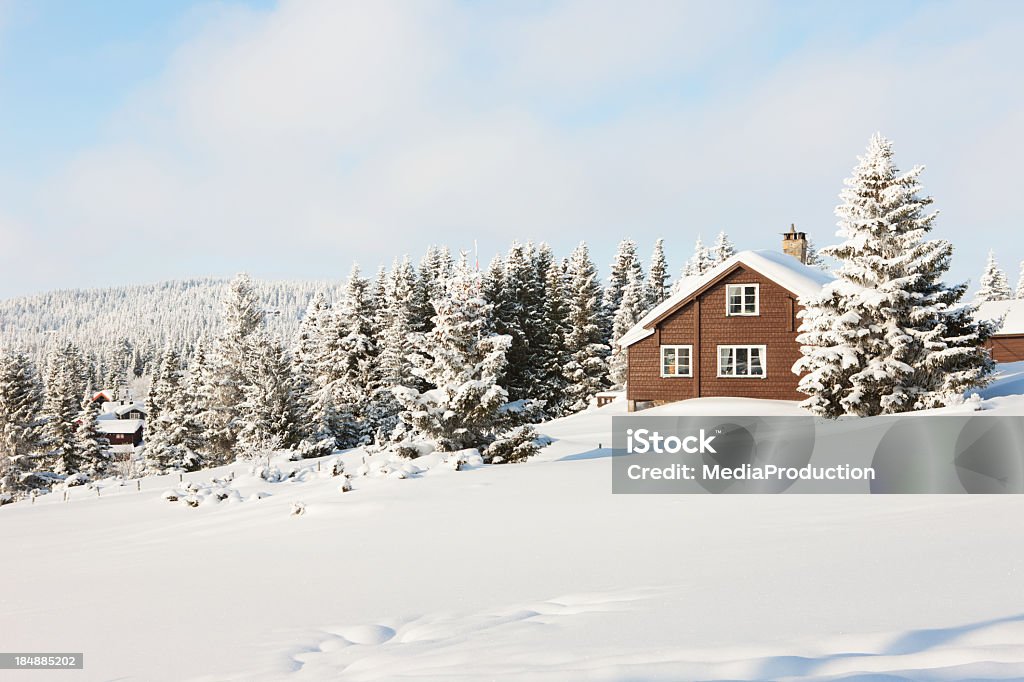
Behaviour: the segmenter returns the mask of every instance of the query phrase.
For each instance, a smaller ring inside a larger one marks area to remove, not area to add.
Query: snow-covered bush
[[[300,501],[292,502],[291,508],[290,515],[294,516],[298,516],[304,514],[306,510],[306,504]]]
[[[483,460],[492,464],[521,462],[537,454],[542,447],[550,442],[546,437],[538,437],[534,427],[530,425],[523,425],[503,434],[485,449],[483,455]]]
[[[268,464],[255,464],[250,471],[251,475],[258,477],[268,482],[275,483],[285,480],[287,477],[277,466]]]
[[[322,457],[332,454],[335,448],[335,444],[333,438],[324,438],[318,440],[308,439],[301,442],[293,453],[290,459],[309,459]]]
[[[90,480],[89,476],[83,472],[74,474],[64,479],[63,485],[65,489],[82,485],[88,483]]]
[[[239,502],[243,499],[237,490],[230,487],[222,480],[216,480],[210,484],[189,481],[185,482],[177,488],[168,490],[161,494],[162,499],[171,502],[181,502],[190,507],[197,507],[226,501],[231,502]]]
[[[394,445],[390,448],[392,452],[400,457],[411,459],[418,458],[429,454],[435,451],[435,447],[433,443],[424,440],[410,439],[406,439]]]
[[[460,471],[469,468],[483,464],[483,459],[479,451],[475,448],[469,448],[447,454],[443,460],[443,464],[456,471]]]

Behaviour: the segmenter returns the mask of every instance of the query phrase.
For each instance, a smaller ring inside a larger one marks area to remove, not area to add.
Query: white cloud
[[[79,154],[38,193],[32,219],[61,231],[46,241],[60,278],[51,282],[23,268],[32,288],[202,274],[198,268],[315,276],[341,275],[354,258],[368,268],[434,241],[467,247],[478,238],[486,255],[515,238],[547,239],[563,252],[582,237],[591,240],[602,263],[622,236],[667,236],[678,267],[696,233],[728,229],[742,246],[768,247],[791,219],[828,242],[836,193],[871,132],[878,129],[895,138],[901,164],[928,163],[926,182],[945,212],[947,235],[969,225],[976,242],[964,244],[965,260],[998,239],[1014,216],[1006,198],[1023,143],[1019,20],[995,21],[958,38],[913,34],[914,26],[949,25],[948,9],[926,6],[919,17],[852,48],[831,46],[825,37],[768,67],[757,63],[757,39],[771,27],[749,7],[710,11],[707,4],[574,2],[539,11],[513,10],[499,23],[481,9],[457,4],[323,2],[285,2],[269,13],[229,8],[208,14],[194,37],[180,47],[165,74],[115,116],[109,140]],[[145,260],[122,259],[116,271],[82,262],[81,253],[99,234],[128,234]],[[633,84],[659,81],[671,91],[689,73],[710,80],[696,101],[670,96],[631,103]],[[612,98],[618,111],[582,126],[565,123],[563,112]]]

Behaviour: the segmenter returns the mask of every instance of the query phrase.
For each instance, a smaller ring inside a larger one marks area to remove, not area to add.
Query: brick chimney
[[[789,232],[783,234],[782,248],[783,252],[797,259],[802,263],[806,263],[807,257],[807,240],[806,233],[796,231],[795,224],[791,224],[791,228]]]

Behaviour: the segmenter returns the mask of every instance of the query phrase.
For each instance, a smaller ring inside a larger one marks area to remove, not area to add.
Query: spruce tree
[[[532,394],[537,382],[542,360],[536,342],[543,323],[543,289],[538,279],[535,250],[532,244],[522,245],[515,241],[505,259],[503,292],[492,313],[495,333],[511,338],[506,357],[507,361],[501,380],[512,401],[527,399]]]
[[[201,431],[195,410],[195,403],[189,393],[182,360],[179,352],[169,348],[162,354],[161,363],[147,399],[147,416],[144,455],[147,469],[155,473],[162,473],[173,470],[195,471],[202,466],[201,448],[203,444]]]
[[[86,396],[83,401],[76,421],[75,438],[75,445],[76,455],[80,461],[78,471],[87,474],[91,479],[99,478],[107,471],[111,457],[109,440],[99,430],[97,419],[100,413],[100,405]]]
[[[16,491],[19,486],[18,474],[28,471],[37,457],[41,438],[43,390],[34,365],[23,351],[9,351],[0,355],[0,492],[10,493]]]
[[[448,280],[452,273],[453,263],[452,257],[447,247],[439,247],[431,245],[421,260],[414,288],[413,316],[411,321],[414,331],[428,331],[433,325],[433,318],[435,314],[432,302],[445,296]]]
[[[246,387],[248,383],[248,359],[254,350],[254,338],[263,327],[265,315],[250,278],[244,273],[235,277],[230,284],[223,300],[224,330],[210,358],[211,370],[209,377],[212,383],[204,389],[210,396],[210,402],[203,426],[209,447],[217,454],[217,459],[224,461],[229,460],[243,425],[241,420],[242,404],[246,399]]]
[[[65,342],[49,354],[43,409],[44,424],[42,428],[43,441],[47,450],[46,467],[55,473],[69,475],[79,472],[83,464],[76,435],[76,421],[80,412],[81,402],[87,391],[87,374],[81,350],[71,342]]]
[[[601,319],[606,340],[611,341],[614,319],[621,303],[624,290],[630,277],[643,284],[643,271],[637,252],[636,243],[628,238],[619,242],[616,254],[611,265],[608,283],[603,293],[602,302],[602,315]]]
[[[710,251],[703,244],[702,238],[698,235],[694,248],[693,254],[684,266],[683,273],[683,277],[690,277],[701,276],[714,267],[715,263]]]
[[[270,451],[293,448],[299,445],[301,438],[297,406],[292,389],[291,359],[279,341],[269,338],[263,330],[255,332],[247,369],[247,379],[243,386],[243,400],[239,405],[239,427],[237,439],[237,452],[244,457],[256,457]]]
[[[377,350],[373,325],[374,313],[369,295],[369,283],[361,277],[358,266],[353,266],[340,303],[330,316],[322,370],[323,386],[329,386],[333,396],[333,403],[341,414],[350,415],[350,420],[339,424],[340,429],[336,434],[338,447],[349,448],[358,445],[366,435],[372,432],[363,417],[368,397],[375,387]]]
[[[716,263],[721,263],[732,257],[735,253],[735,248],[725,231],[720,231],[711,250],[711,256]]]
[[[417,282],[414,271],[407,256],[400,261],[396,260],[393,265],[387,281],[384,300],[381,306],[383,311],[382,324],[379,334],[380,354],[378,360],[380,372],[380,382],[384,387],[397,386],[412,386],[415,382],[415,378],[411,370],[409,337],[414,331],[417,314],[416,290]]]
[[[569,358],[565,343],[567,331],[567,308],[564,264],[556,262],[550,246],[542,242],[537,250],[535,264],[537,280],[543,285],[540,328],[533,339],[538,355],[538,375],[530,397],[544,401],[544,413],[552,418],[564,415],[566,396],[566,384],[564,370]]]
[[[507,393],[498,383],[498,377],[504,369],[505,354],[510,343],[509,337],[486,332],[492,307],[482,297],[482,276],[470,268],[464,253],[449,282],[447,295],[432,302],[435,309],[434,326],[428,333],[415,335],[414,340],[421,351],[414,372],[436,388],[425,392],[399,387],[394,390],[403,407],[402,420],[414,433],[433,441],[440,451],[454,451],[471,447],[481,448],[493,441],[502,423],[502,409],[507,403]]]
[[[666,299],[669,295],[670,287],[668,268],[664,252],[663,239],[657,238],[650,261],[649,271],[647,276],[645,288],[648,309],[655,307]]]
[[[601,314],[601,289],[597,279],[597,272],[585,243],[581,243],[573,252],[569,260],[566,273],[567,284],[566,299],[566,329],[565,345],[568,360],[563,368],[563,376],[566,383],[564,408],[568,412],[576,412],[587,408],[594,394],[609,387],[607,358],[610,350],[600,326]]]
[[[615,316],[613,327],[613,349],[609,362],[610,380],[614,388],[620,388],[624,386],[627,378],[628,364],[628,349],[617,343],[620,338],[637,324],[644,314],[646,307],[642,284],[636,279],[634,274],[630,272],[619,308]]]
[[[504,312],[506,306],[505,291],[505,266],[503,257],[499,254],[494,256],[490,262],[486,271],[483,276],[482,293],[485,300],[492,306],[491,319],[491,328],[496,329],[507,316]]]
[[[197,451],[208,465],[215,465],[225,462],[219,450],[211,446],[211,439],[207,428],[217,418],[213,408],[215,380],[213,376],[213,367],[210,356],[209,345],[206,339],[200,339],[189,365],[189,374],[187,383],[190,409],[195,425],[197,437]]]
[[[330,313],[330,307],[323,292],[319,291],[313,295],[302,317],[292,355],[293,363],[292,374],[296,406],[300,421],[300,431],[306,441],[314,429],[315,419],[313,405],[320,365],[324,355],[324,323]]]
[[[980,302],[1010,300],[1013,296],[1008,279],[1004,271],[999,267],[993,251],[990,250],[984,271],[979,282],[980,287],[975,299]]]
[[[1024,299],[1024,261],[1022,261],[1019,267],[1020,271],[1016,288],[1015,294],[1015,298],[1019,300]]]
[[[824,271],[828,271],[827,264],[821,255],[817,246],[813,239],[809,238],[807,240],[806,259],[805,264],[809,266],[814,267]]]
[[[940,280],[948,270],[953,249],[945,240],[926,240],[937,214],[925,212],[933,199],[919,195],[921,166],[901,175],[893,163],[892,143],[876,134],[841,194],[842,203],[836,210],[842,243],[821,251],[840,262],[836,281],[825,285],[819,295],[801,302],[804,307],[798,340],[803,356],[794,366],[794,372],[803,373],[798,388],[809,396],[802,405],[819,415],[832,418],[844,414],[869,416],[935,407],[959,401],[964,390],[987,384],[994,367],[984,345],[994,330],[989,323],[974,321],[975,307],[961,303],[967,285],[947,285]]]
[[[9,351],[0,355],[0,459],[5,460],[9,458],[26,456],[37,451],[40,441],[41,418],[43,410],[43,389],[34,365],[23,351]]]

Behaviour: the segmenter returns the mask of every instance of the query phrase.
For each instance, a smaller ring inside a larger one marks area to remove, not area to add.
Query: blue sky
[[[73,2],[0,0],[0,297],[59,287],[90,287],[246,270],[261,277],[341,278],[356,260],[367,270],[437,242],[468,249],[476,240],[484,261],[515,238],[548,241],[563,255],[584,238],[603,268],[621,237],[635,238],[645,256],[657,236],[664,236],[672,269],[679,269],[698,233],[708,240],[725,228],[741,248],[771,248],[791,221],[825,245],[833,239],[837,194],[872,132],[879,130],[894,140],[900,166],[926,165],[923,181],[941,212],[935,234],[956,243],[953,278],[976,278],[991,247],[1015,283],[1024,251],[1014,199],[1019,192],[1017,161],[1024,153],[1023,6],[1018,3],[848,3],[524,2],[346,3],[339,0],[292,2]]]

